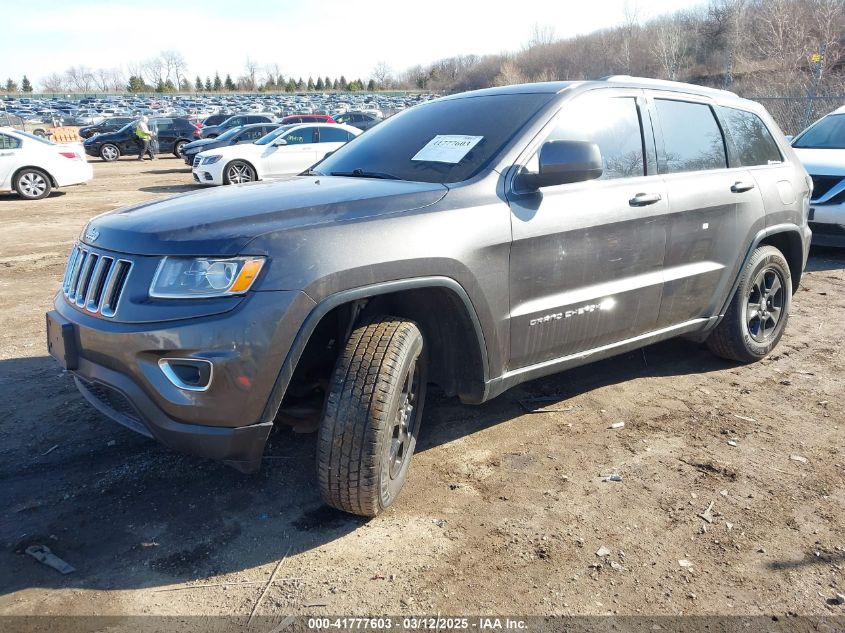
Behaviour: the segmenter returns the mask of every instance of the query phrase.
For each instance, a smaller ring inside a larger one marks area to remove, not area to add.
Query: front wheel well
[[[792,287],[793,295],[797,290],[802,276],[804,263],[803,250],[803,244],[800,235],[794,231],[785,231],[770,235],[761,240],[757,247],[769,245],[778,249],[784,256],[788,263],[792,280]]]
[[[336,306],[326,313],[312,331],[294,370],[280,408],[282,413],[296,406],[297,399],[313,399],[315,392],[325,391],[339,353],[357,324],[375,315],[389,315],[415,322],[422,332],[429,358],[429,381],[438,385],[447,396],[457,395],[468,401],[479,401],[484,384],[484,360],[483,344],[467,305],[457,293],[447,287],[427,287],[400,291],[352,300]]]

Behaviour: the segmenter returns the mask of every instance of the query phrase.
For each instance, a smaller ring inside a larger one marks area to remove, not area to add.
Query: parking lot
[[[314,470],[315,437],[278,429],[271,437],[261,472],[248,477],[217,463],[180,455],[109,421],[88,405],[46,351],[43,325],[72,243],[90,217],[122,206],[193,190],[190,171],[180,159],[165,157],[152,162],[94,160],[95,180],[32,203],[0,194],[0,306],[0,614],[250,614],[272,574],[276,573],[256,614],[319,613],[672,614],[841,614],[844,609],[828,599],[845,589],[845,450],[845,354],[845,251],[814,249],[794,302],[787,334],[773,355],[755,365],[739,366],[717,359],[697,344],[676,340],[524,385],[478,408],[436,395],[427,406],[413,472],[397,504],[370,522],[325,508],[320,501]],[[77,569],[65,577],[22,553],[30,544],[44,544]]]

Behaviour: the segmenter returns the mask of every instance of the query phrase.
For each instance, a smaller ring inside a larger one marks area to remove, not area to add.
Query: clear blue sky
[[[70,65],[122,68],[167,49],[179,50],[186,59],[190,76],[211,74],[216,70],[237,76],[243,73],[247,56],[263,65],[277,63],[283,74],[305,77],[323,75],[367,78],[377,62],[384,61],[397,71],[452,55],[496,53],[519,50],[530,38],[534,24],[553,26],[557,38],[575,35],[622,23],[626,4],[637,8],[642,21],[670,11],[699,5],[702,0],[485,0],[440,0],[373,2],[346,0],[153,0],[0,0],[0,6],[14,4],[22,9],[1,9],[8,20],[0,41],[0,78],[19,79],[25,72],[38,88],[40,78],[53,71],[62,72]]]

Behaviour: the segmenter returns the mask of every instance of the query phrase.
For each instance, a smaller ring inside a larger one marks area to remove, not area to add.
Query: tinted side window
[[[240,135],[239,140],[240,142],[249,141],[253,141],[258,139],[265,135],[264,127],[257,127],[255,128],[250,128]]]
[[[545,141],[566,140],[595,142],[601,151],[604,170],[601,179],[609,179],[640,176],[644,175],[643,139],[636,99],[632,97],[621,97],[611,98],[603,97],[593,98],[588,96],[571,103],[561,114],[559,124]],[[528,168],[534,171],[538,168],[535,157]]]
[[[718,107],[719,112],[724,122],[736,152],[739,166],[750,166],[765,165],[782,162],[783,158],[777,145],[768,129],[760,118],[754,113],[733,108],[725,107]]]
[[[321,127],[319,130],[319,138],[320,142],[346,142],[348,139],[348,132],[342,128],[328,127]]]
[[[723,136],[709,105],[662,99],[656,99],[655,103],[664,142],[665,164],[660,166],[663,173],[672,173],[725,168],[727,164]]]
[[[314,128],[307,127],[309,128],[300,128],[289,133],[284,137],[288,145],[297,144],[313,143],[313,138]]]
[[[0,134],[0,149],[4,150],[13,149],[19,148],[21,144],[19,140],[10,136],[4,134]]]

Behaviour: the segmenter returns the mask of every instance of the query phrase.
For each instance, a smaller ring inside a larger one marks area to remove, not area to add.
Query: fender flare
[[[791,223],[784,223],[763,228],[755,235],[739,268],[735,279],[730,289],[718,315],[718,319],[712,324],[711,328],[716,326],[721,320],[734,296],[738,287],[742,273],[751,257],[762,241],[769,237],[779,234],[793,233],[797,236],[802,245],[802,271],[806,261],[809,249],[805,240],[804,234],[799,226]]]
[[[489,380],[489,372],[487,348],[482,328],[475,309],[468,295],[462,286],[452,278],[439,276],[430,276],[383,282],[341,291],[328,296],[314,307],[306,318],[298,331],[281,367],[262,415],[260,423],[273,422],[297,365],[312,334],[323,317],[330,311],[340,305],[356,300],[402,291],[436,287],[451,290],[460,298],[472,323],[476,336],[481,358],[484,384]]]

